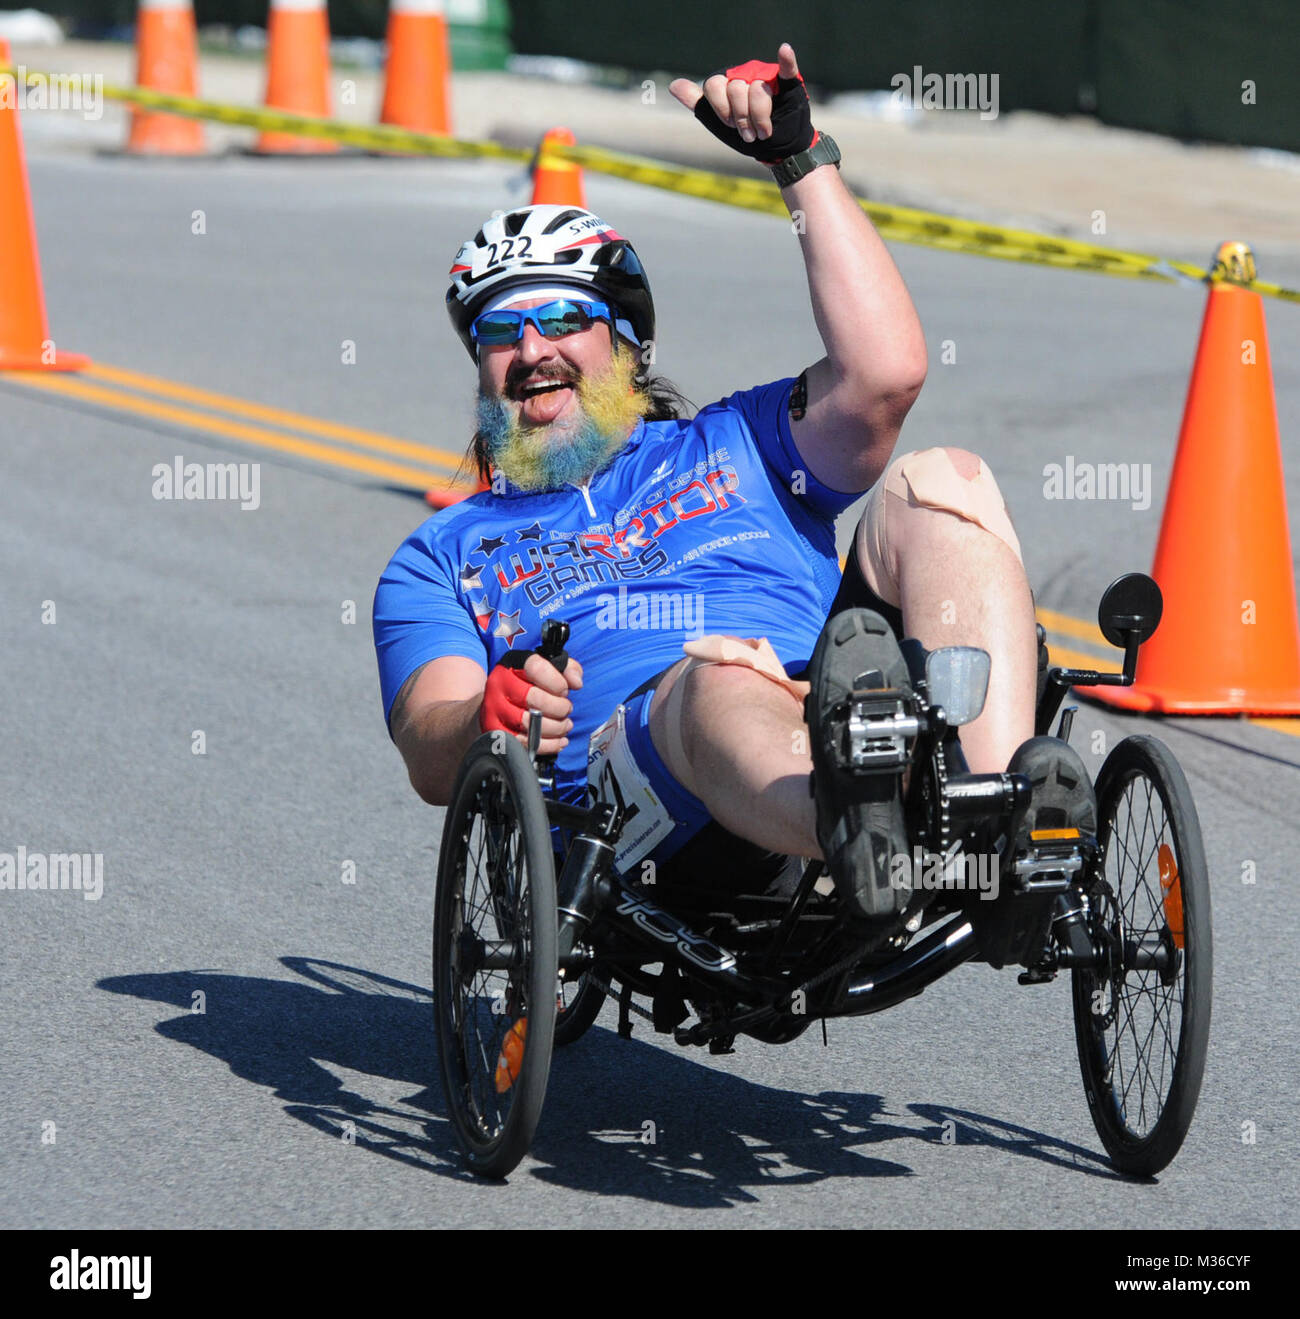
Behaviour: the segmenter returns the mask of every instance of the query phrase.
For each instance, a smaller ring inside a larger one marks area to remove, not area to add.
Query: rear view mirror
[[[988,651],[975,647],[953,646],[931,651],[926,660],[926,681],[930,705],[943,707],[949,726],[961,726],[972,722],[982,712],[986,697],[991,665]]]
[[[1136,633],[1138,643],[1145,642],[1156,630],[1162,617],[1163,605],[1162,594],[1158,585],[1151,577],[1141,573],[1129,573],[1118,578],[1104,592],[1098,611],[1099,627],[1106,640],[1112,645],[1121,649],[1126,648],[1127,634]]]

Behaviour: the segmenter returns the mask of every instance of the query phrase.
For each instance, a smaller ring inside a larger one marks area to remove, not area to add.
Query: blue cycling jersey
[[[567,650],[583,665],[584,687],[572,694],[574,727],[556,763],[556,789],[566,801],[585,795],[588,737],[634,689],[682,657],[684,640],[709,634],[767,638],[791,676],[805,669],[839,584],[834,519],[860,495],[831,490],[808,474],[791,437],[787,407],[793,378],[732,395],[701,410],[693,420],[639,423],[623,450],[583,487],[529,494],[505,484],[504,493],[481,492],[426,520],[398,549],[378,583],[372,616],[386,718],[406,678],[431,659],[454,655],[475,659],[487,672],[509,651],[537,648],[544,619],[558,617],[572,625]]]

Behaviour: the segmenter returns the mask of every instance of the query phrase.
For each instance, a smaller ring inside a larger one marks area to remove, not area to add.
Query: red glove
[[[511,651],[489,672],[479,716],[480,729],[485,732],[500,730],[513,734],[526,733],[530,711],[527,705],[527,695],[533,684],[523,671],[524,665],[533,651],[519,652]]]
[[[781,77],[778,63],[750,60],[743,64],[716,72],[727,79],[752,83],[761,82],[773,98],[771,112],[772,133],[768,139],[746,143],[736,129],[723,123],[706,97],[701,96],[694,108],[695,117],[716,137],[737,152],[770,165],[806,149],[817,141],[818,134],[812,125],[809,99],[801,74],[791,78]]]

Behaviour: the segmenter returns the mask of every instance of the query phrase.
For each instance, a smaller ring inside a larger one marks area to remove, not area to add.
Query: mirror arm
[[[1055,666],[1050,669],[1041,707],[1035,715],[1036,735],[1045,735],[1048,731],[1070,687],[1111,685],[1118,686],[1131,686],[1135,680],[1138,651],[1141,643],[1140,634],[1134,630],[1125,630],[1125,652],[1122,673],[1106,673]]]
[[[1123,686],[1132,685],[1135,679],[1139,646],[1141,645],[1140,633],[1135,630],[1125,631],[1125,652],[1123,664]]]

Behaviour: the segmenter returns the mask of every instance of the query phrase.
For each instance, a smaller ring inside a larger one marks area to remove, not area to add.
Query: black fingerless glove
[[[771,166],[814,145],[818,135],[811,125],[810,103],[802,77],[781,78],[778,64],[751,60],[744,64],[716,72],[729,80],[736,79],[747,82],[764,82],[773,96],[771,137],[746,143],[736,128],[727,126],[720,120],[706,96],[701,96],[695,107],[695,116],[714,136],[739,153]]]

